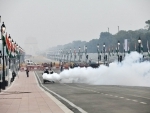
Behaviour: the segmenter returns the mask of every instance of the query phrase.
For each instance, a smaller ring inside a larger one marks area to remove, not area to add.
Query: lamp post
[[[74,62],[75,64],[76,55],[76,51],[74,47]]]
[[[103,46],[104,58],[104,66],[105,64],[105,46],[106,46],[104,42]]]
[[[79,46],[79,54],[78,52],[79,58],[79,63],[80,61],[80,50],[81,48]]]
[[[118,41],[117,51],[118,53],[118,63],[120,61],[119,50],[120,45],[120,41]]]
[[[141,41],[140,36],[138,40],[139,46],[139,53],[141,53]]]
[[[118,55],[119,53],[120,41],[118,41],[118,49],[117,47],[118,51]]]
[[[72,52],[70,47],[70,64],[71,64]]]
[[[1,27],[1,35],[2,45],[3,53],[2,57],[3,61],[3,78],[2,76],[3,89],[5,89],[5,68],[4,70],[5,66],[5,60],[4,62],[5,58],[4,55],[5,57],[4,50],[4,45],[3,36],[5,32],[6,28],[4,22],[3,23]]]
[[[87,54],[87,46],[85,46],[85,55],[86,61],[85,61],[87,64],[87,57],[88,59]]]
[[[97,48],[98,58],[98,66],[99,64],[100,56],[99,55],[99,51],[100,53],[99,48],[99,44],[97,44]]]

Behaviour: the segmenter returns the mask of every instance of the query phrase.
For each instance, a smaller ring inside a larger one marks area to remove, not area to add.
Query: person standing
[[[28,68],[25,70],[26,72],[27,77],[29,77],[29,69]]]

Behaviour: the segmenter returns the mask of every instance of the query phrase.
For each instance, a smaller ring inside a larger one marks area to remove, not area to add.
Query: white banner
[[[124,47],[125,51],[128,51],[128,40],[126,39],[124,39]]]

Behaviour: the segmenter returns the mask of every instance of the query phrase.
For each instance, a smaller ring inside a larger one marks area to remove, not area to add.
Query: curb
[[[38,80],[36,79],[38,79],[36,73],[34,71],[34,75],[36,76],[34,76],[38,85],[38,87],[52,99],[65,113],[74,113],[63,104],[59,101],[53,96],[42,88],[41,87],[39,84]]]

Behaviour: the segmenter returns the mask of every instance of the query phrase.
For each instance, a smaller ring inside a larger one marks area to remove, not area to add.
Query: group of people
[[[50,67],[50,70],[47,66],[44,72],[45,73],[49,74],[53,74],[53,71]]]

